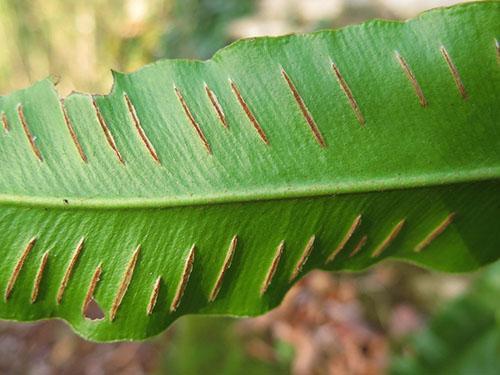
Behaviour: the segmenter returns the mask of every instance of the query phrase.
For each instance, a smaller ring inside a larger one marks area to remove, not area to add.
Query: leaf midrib
[[[69,196],[51,197],[28,196],[5,194],[0,194],[0,206],[44,207],[49,208],[129,209],[178,207],[189,206],[204,206],[214,204],[237,203],[305,198],[311,198],[332,195],[340,195],[376,192],[391,190],[400,190],[460,184],[500,179],[500,166],[475,169],[471,171],[452,171],[445,173],[427,174],[416,176],[400,178],[396,177],[388,178],[384,176],[378,181],[370,180],[352,183],[318,184],[305,184],[301,186],[289,186],[271,191],[261,189],[254,191],[247,189],[243,192],[239,191],[233,193],[229,192],[215,195],[207,194],[203,196],[182,196],[163,198],[115,198],[111,197],[95,198],[81,198]]]

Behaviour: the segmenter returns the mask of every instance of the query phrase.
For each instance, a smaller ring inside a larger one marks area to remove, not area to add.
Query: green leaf
[[[500,261],[488,268],[474,284],[470,291],[463,296],[445,306],[440,313],[433,318],[427,328],[413,337],[406,348],[407,354],[394,358],[392,365],[392,373],[398,374],[497,374],[500,367],[500,300],[498,296],[500,292]]]
[[[0,316],[6,319],[29,320],[57,317],[67,320],[80,335],[98,341],[142,339],[159,333],[180,316],[188,313],[256,315],[276,306],[294,282],[311,269],[361,270],[390,257],[445,271],[468,271],[500,258],[500,127],[498,44],[500,2],[482,2],[435,10],[406,23],[374,21],[336,31],[239,41],[206,61],[164,60],[127,75],[116,73],[112,93],[96,97],[75,93],[61,103],[50,79],[0,99],[0,109],[6,132],[0,136],[0,286],[2,293]],[[95,298],[105,318],[91,321],[82,311]]]

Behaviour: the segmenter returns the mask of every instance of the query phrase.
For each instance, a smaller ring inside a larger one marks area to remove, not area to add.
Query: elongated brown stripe
[[[448,52],[444,46],[441,46],[440,49],[441,53],[445,60],[448,66],[455,83],[459,92],[463,98],[464,99],[468,98],[467,97],[467,93],[462,81],[460,75],[456,66],[452,60],[451,57]]]
[[[230,244],[222,267],[218,276],[215,284],[210,294],[209,299],[210,302],[213,302],[216,298],[220,290],[224,276],[228,269],[230,268],[231,264],[237,244],[238,237],[235,235],[232,239]]]
[[[366,235],[365,234],[355,246],[352,251],[349,255],[349,257],[353,257],[355,255],[363,248],[366,243],[368,239],[368,236]]]
[[[265,278],[260,291],[260,295],[262,296],[268,289],[270,285],[278,267],[283,251],[284,251],[285,241],[281,241],[276,250],[273,260]]]
[[[365,124],[365,120],[360,109],[358,104],[354,97],[350,88],[345,80],[341,74],[336,64],[332,62],[332,68],[343,92],[344,92],[357,119],[360,124],[363,125]]]
[[[47,250],[43,255],[39,268],[36,275],[32,291],[31,298],[31,304],[35,303],[38,297],[40,286],[41,281],[43,277],[43,273],[45,269],[48,259],[49,252]]]
[[[121,282],[117,293],[111,307],[110,314],[110,320],[114,321],[118,310],[127,291],[131,281],[138,258],[140,252],[141,246],[139,245],[134,252],[127,266]]]
[[[94,97],[92,97],[92,103],[95,110],[98,121],[103,131],[108,144],[114,152],[120,163],[125,164],[124,160],[122,156],[117,147],[116,143],[112,134],[103,117]]]
[[[187,258],[186,259],[182,275],[177,287],[173,300],[170,307],[170,311],[172,312],[176,311],[180,303],[186,287],[192,270],[195,257],[195,244],[191,248]]]
[[[396,51],[395,54],[398,61],[406,76],[410,82],[419,100],[420,105],[423,107],[427,107],[427,102],[422,90],[413,72],[404,58],[400,55],[398,51]]]
[[[77,261],[84,246],[84,237],[82,237],[80,241],[79,241],[71,258],[68,266],[63,277],[62,281],[58,290],[57,297],[56,296],[57,305],[61,303],[64,293],[70,278],[74,267]]]
[[[308,124],[313,135],[316,140],[321,147],[326,147],[325,141],[318,127],[299,93],[295,86],[284,69],[282,67],[281,71],[282,75],[287,83],[289,88],[293,95],[295,100],[297,103],[305,119]]]
[[[9,132],[9,126],[6,114],[3,112],[2,111],[1,117],[2,125],[5,132]]]
[[[82,306],[82,315],[85,316],[85,312],[89,303],[91,300],[94,294],[94,292],[98,282],[99,282],[102,271],[102,263],[97,266],[97,267],[92,277],[85,297]]]
[[[79,141],[68,114],[64,104],[64,99],[61,99],[61,107],[63,114],[64,120],[69,132],[72,139],[79,155],[81,157],[82,161],[87,162],[87,158]]]
[[[497,39],[493,40],[495,41],[496,54],[497,58],[497,63],[500,63],[500,43]]]
[[[185,114],[189,121],[191,125],[192,125],[201,141],[209,154],[213,154],[212,153],[211,147],[206,137],[201,128],[192,114],[181,92],[178,88],[174,86],[174,90],[179,101],[180,102]]]
[[[454,211],[448,215],[434,230],[432,230],[419,244],[418,243],[414,249],[417,252],[419,252],[425,248],[436,238],[453,222],[455,215]]]
[[[161,284],[161,276],[156,279],[156,280],[153,286],[152,292],[150,298],[147,308],[147,315],[151,315],[157,302],[158,297]]]
[[[22,105],[18,105],[17,110],[20,121],[25,134],[29,142],[31,148],[33,152],[39,161],[42,162],[43,158],[39,149],[35,143],[34,138],[30,130],[24,114]]]
[[[25,262],[27,257],[34,246],[38,238],[33,237],[28,243],[15,266],[7,285],[5,292],[4,298],[6,302],[10,297],[17,279],[22,268]]]
[[[237,99],[251,123],[256,130],[259,136],[267,146],[269,142],[265,133],[244,99],[243,98],[238,88],[235,83],[231,80],[229,80],[231,88]]]
[[[314,244],[315,239],[315,235],[314,235],[312,236],[311,236],[306,245],[304,249],[301,257],[295,267],[290,278],[290,281],[293,281],[298,275],[307,261],[312,251]]]
[[[126,102],[129,113],[140,138],[143,143],[153,159],[158,163],[161,164],[160,160],[154,147],[149,139],[146,134],[141,124],[136,111],[135,107],[126,93],[125,92],[124,97]]]
[[[371,256],[376,257],[380,255],[394,240],[400,232],[404,225],[406,221],[407,220],[403,219],[401,221],[397,223],[386,238],[376,247]]]
[[[207,84],[205,84],[205,90],[210,101],[220,121],[224,128],[228,129],[228,126],[224,112],[214,92],[209,88]]]
[[[345,246],[356,230],[359,226],[361,222],[362,216],[360,213],[354,220],[346,233],[338,245],[327,258],[326,263],[328,263],[334,260],[334,259],[340,252]]]

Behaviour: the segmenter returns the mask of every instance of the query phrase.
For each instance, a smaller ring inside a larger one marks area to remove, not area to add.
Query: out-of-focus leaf
[[[426,329],[411,339],[410,344],[406,349],[407,354],[396,358],[393,363],[392,373],[397,374],[472,374],[491,375],[498,374],[500,367],[500,262],[489,267],[466,295],[452,302],[433,318]]]

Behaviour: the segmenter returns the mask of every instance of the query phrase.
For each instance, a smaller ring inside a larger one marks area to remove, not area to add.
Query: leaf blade
[[[7,319],[33,320],[56,316],[66,320],[84,337],[101,341],[142,339],[159,333],[178,317],[188,313],[256,315],[277,305],[291,285],[290,274],[299,278],[312,269],[360,270],[391,257],[450,272],[471,270],[498,259],[500,210],[500,140],[498,94],[499,75],[494,39],[500,32],[495,16],[500,10],[499,3],[476,3],[432,11],[406,23],[377,21],[336,31],[242,41],[222,51],[208,61],[163,61],[128,75],[116,73],[113,91],[107,96],[70,95],[62,107],[52,82],[45,81],[0,99],[0,109],[7,117],[9,131],[0,137],[0,236],[4,261],[0,265],[0,287],[10,284],[8,279],[28,241],[36,236],[37,244],[24,258],[9,302],[0,302],[0,316]],[[109,315],[100,321],[87,320],[81,310],[93,297]],[[50,258],[37,284],[37,302],[29,307],[30,294],[42,258],[50,249]],[[33,138],[28,140],[17,110],[19,103]],[[449,61],[453,62],[468,97],[464,99]],[[73,264],[75,245],[85,237],[85,248]],[[33,142],[43,157],[40,163],[29,144]],[[228,245],[238,237],[238,249],[228,252]],[[58,291],[64,286],[64,297],[58,305]],[[141,254],[130,259],[130,254],[140,246]],[[364,219],[350,232],[360,214]],[[440,226],[452,214],[453,221]],[[237,84],[238,97],[230,82]],[[68,263],[73,268],[66,278]]]

